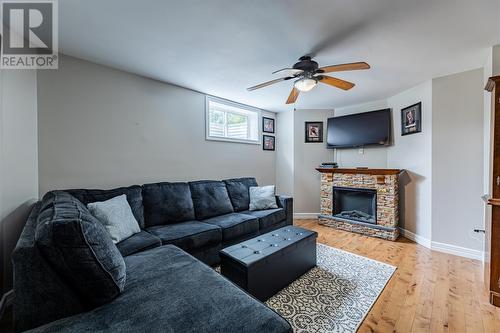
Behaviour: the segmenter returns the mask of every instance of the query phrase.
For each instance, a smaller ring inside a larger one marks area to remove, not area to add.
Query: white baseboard
[[[483,251],[476,250],[472,249],[449,244],[432,241],[426,238],[404,229],[400,229],[401,235],[429,249],[441,252],[459,256],[471,259],[483,260]]]
[[[412,232],[405,229],[400,228],[400,232],[402,236],[415,242],[425,247],[430,249],[431,247],[431,240],[428,239],[422,236],[416,234]]]
[[[470,259],[483,260],[483,251],[476,250],[449,244],[432,241],[431,249],[437,251],[455,255],[465,257]]]
[[[319,214],[320,213],[294,213],[293,216],[296,219],[317,219]]]

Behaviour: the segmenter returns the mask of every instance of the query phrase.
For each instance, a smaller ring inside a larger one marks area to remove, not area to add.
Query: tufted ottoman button
[[[258,251],[254,251],[254,254],[259,254],[262,252],[260,251],[256,250]]]
[[[271,244],[272,247],[277,247],[280,245],[276,244]]]

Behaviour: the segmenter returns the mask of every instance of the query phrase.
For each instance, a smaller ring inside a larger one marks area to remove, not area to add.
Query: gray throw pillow
[[[258,210],[273,209],[278,208],[276,201],[275,192],[275,185],[268,185],[270,186],[254,187],[249,187],[249,193],[250,199],[249,210]]]
[[[110,235],[112,240],[115,244],[141,231],[137,221],[134,216],[125,194],[124,194],[105,201],[90,203],[87,206],[92,215],[98,219],[104,226]]]

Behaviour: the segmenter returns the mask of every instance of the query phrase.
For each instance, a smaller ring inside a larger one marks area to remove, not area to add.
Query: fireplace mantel
[[[361,168],[323,168],[319,167],[315,169],[321,173],[336,173],[353,174],[357,174],[380,175],[398,175],[405,170],[399,169],[383,169]]]

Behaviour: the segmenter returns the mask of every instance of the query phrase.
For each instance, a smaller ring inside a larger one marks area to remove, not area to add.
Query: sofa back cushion
[[[196,181],[194,182],[189,182],[196,218],[200,220],[233,212],[234,211],[225,185],[222,181]]]
[[[127,187],[122,187],[108,190],[92,189],[76,189],[64,190],[76,198],[85,205],[95,202],[105,201],[124,194],[127,196],[127,200],[132,210],[133,214],[141,229],[145,228],[141,186],[135,185]]]
[[[241,211],[248,210],[250,201],[249,196],[249,188],[258,186],[255,178],[251,177],[246,177],[244,178],[238,178],[223,180],[226,186],[234,211]]]
[[[35,242],[44,257],[67,284],[71,286],[83,301],[83,303],[92,306],[98,306],[114,299],[124,289],[126,277],[126,267],[122,256],[104,227],[87,209],[78,199],[63,191],[54,191],[46,194],[42,201],[35,236]]]
[[[195,213],[190,188],[188,183],[173,183],[163,182],[143,185],[142,190],[145,223],[146,227],[193,220],[195,219]]]

